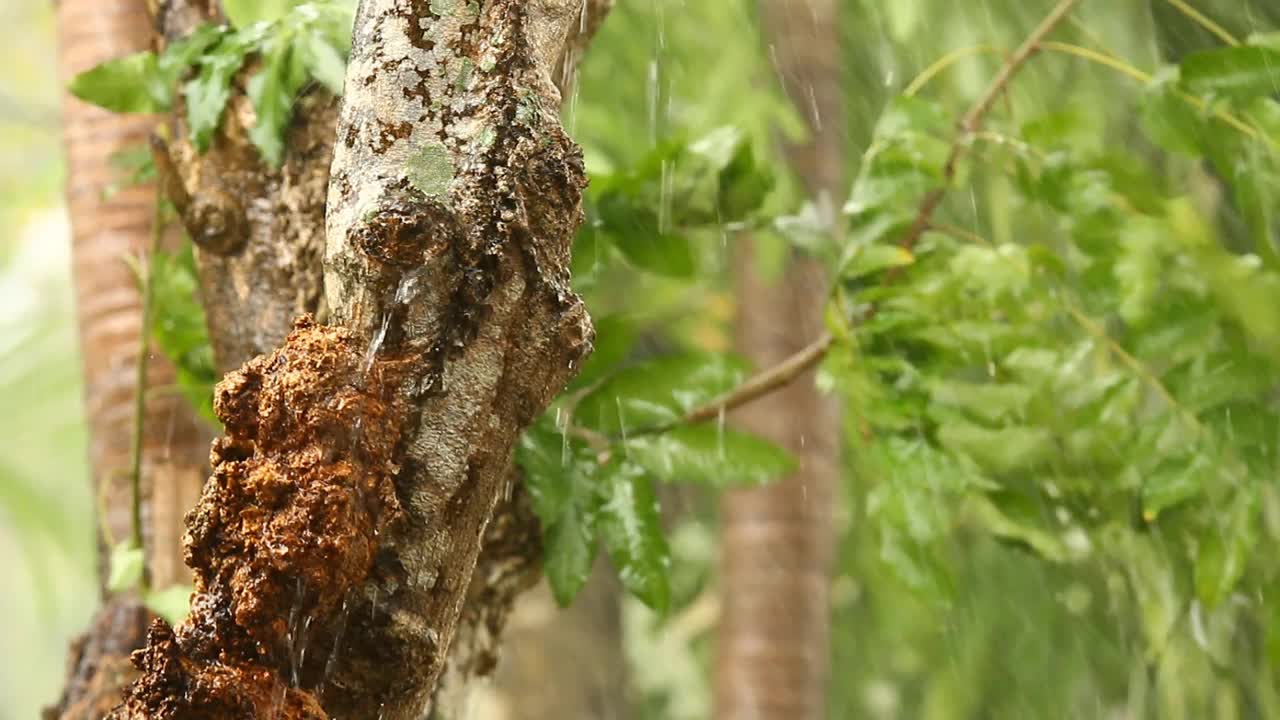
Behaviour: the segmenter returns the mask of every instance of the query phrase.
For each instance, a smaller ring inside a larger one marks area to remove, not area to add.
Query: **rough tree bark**
[[[67,197],[73,233],[73,261],[94,488],[99,499],[102,546],[131,537],[132,504],[129,486],[142,315],[138,283],[125,259],[145,256],[151,247],[155,188],[126,187],[108,198],[103,193],[122,178],[109,159],[119,151],[143,146],[156,118],[118,116],[67,96],[64,105],[64,138],[68,167]],[[209,431],[177,393],[154,391],[174,385],[174,370],[159,354],[152,352],[145,382],[150,389],[143,421],[142,467],[142,526],[151,584],[159,589],[189,580],[179,552],[183,512],[194,503],[205,474]],[[110,707],[131,675],[127,655],[140,646],[147,615],[132,597],[104,597],[106,601],[88,635],[71,649],[68,684],[59,705],[45,714],[57,718],[98,718]],[[61,76],[66,79],[102,61],[150,46],[150,24],[142,0],[62,0],[58,5]],[[100,577],[105,580],[107,553],[99,552]]]
[[[721,615],[715,682],[715,715],[724,719],[822,720],[825,716],[828,668],[828,574],[833,542],[831,516],[838,447],[838,426],[832,404],[815,390],[811,372],[793,384],[752,404],[739,416],[744,427],[789,448],[800,459],[800,471],[783,482],[765,488],[727,493],[722,500]],[[841,189],[841,132],[837,4],[836,0],[762,0],[762,14],[768,35],[775,44],[778,67],[787,92],[810,123],[812,142],[788,149],[791,162],[820,206],[832,212],[834,195]],[[773,365],[805,346],[823,331],[824,271],[816,262],[795,256],[778,284],[764,283],[756,271],[749,241],[737,259],[738,346],[761,368]]]
[[[284,159],[279,169],[268,166],[246,135],[256,118],[244,91],[248,73],[240,73],[232,99],[210,149],[201,155],[191,143],[181,109],[172,116],[174,141],[168,149],[173,170],[167,176],[166,196],[178,207],[185,228],[195,244],[202,298],[217,367],[224,373],[281,345],[297,316],[321,310],[323,271],[325,201],[337,119],[337,99],[320,87],[314,87],[297,100],[297,107],[286,137]],[[217,2],[206,0],[151,0],[156,23],[166,43],[184,37],[201,23],[222,21]]]
[[[147,676],[133,686],[115,717],[419,717],[428,703],[472,580],[482,536],[504,483],[515,438],[565,383],[589,346],[590,324],[567,282],[568,248],[580,218],[581,160],[554,116],[559,99],[552,79],[587,27],[579,0],[461,2],[365,0],[359,11],[329,198],[326,292],[336,328],[301,320],[281,348],[228,375],[218,390],[216,406],[228,430],[214,448],[215,473],[189,520],[187,559],[197,572],[193,613],[175,632],[158,622],[139,661]]]

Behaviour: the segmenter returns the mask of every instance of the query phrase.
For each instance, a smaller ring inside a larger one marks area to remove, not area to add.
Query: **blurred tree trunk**
[[[504,659],[495,677],[496,700],[492,714],[479,716],[486,720],[620,720],[627,717],[627,670],[622,644],[620,583],[602,559],[570,608],[558,608],[545,581],[518,600],[505,637]]]
[[[125,258],[145,256],[151,244],[155,191],[153,187],[126,187],[108,197],[103,194],[121,178],[110,157],[123,150],[143,147],[156,118],[117,115],[65,96],[64,135],[68,167],[67,198],[73,234],[73,266],[85,386],[93,482],[100,509],[100,577],[106,580],[106,543],[126,540],[131,532],[130,465],[135,418],[142,309],[138,283]],[[143,531],[151,582],[157,589],[189,581],[181,556],[182,516],[195,501],[205,474],[208,432],[179,394],[162,390],[174,386],[174,370],[161,355],[150,353],[142,453]],[[150,21],[143,0],[62,0],[58,5],[61,74],[64,80],[105,60],[149,47]],[[113,597],[95,624],[94,635],[73,650],[70,684],[62,703],[63,717],[95,717],[93,699],[76,695],[114,693],[120,685],[90,677],[113,664],[111,654],[126,654],[140,643],[145,613],[130,600]]]
[[[786,388],[750,405],[738,418],[743,426],[788,448],[800,459],[800,470],[789,479],[769,487],[728,493],[722,498],[721,616],[715,684],[715,715],[722,719],[824,720],[828,673],[828,575],[833,542],[831,519],[838,448],[838,424],[832,403],[816,391],[811,372]],[[785,88],[810,125],[812,141],[787,150],[791,162],[822,211],[835,214],[834,196],[840,191],[843,123],[840,96],[836,0],[762,0],[762,16]],[[771,284],[760,277],[749,240],[736,259],[739,311],[738,348],[759,367],[769,367],[802,348],[822,331],[826,281],[822,266],[808,258],[793,257],[781,280]]]

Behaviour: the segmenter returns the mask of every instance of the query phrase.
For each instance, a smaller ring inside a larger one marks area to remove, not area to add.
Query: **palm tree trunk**
[[[153,187],[130,187],[104,198],[107,187],[121,178],[109,159],[121,150],[142,146],[155,118],[115,115],[67,96],[64,105],[64,137],[68,169],[67,198],[73,234],[73,265],[84,376],[93,486],[99,501],[100,546],[127,539],[131,534],[132,504],[129,481],[135,419],[142,310],[138,283],[125,258],[144,256],[151,243],[155,192]],[[182,516],[197,498],[205,473],[208,434],[187,403],[174,393],[151,392],[146,403],[142,452],[142,532],[151,582],[159,588],[188,581],[181,557]],[[93,65],[149,46],[150,22],[143,0],[62,0],[58,6],[62,77],[68,79]],[[114,676],[129,665],[120,662],[141,642],[145,613],[130,599],[114,597],[99,615],[91,635],[73,651],[72,677],[61,706],[65,717],[95,717],[94,702],[85,695],[117,696],[121,683],[91,677],[100,671]],[[170,388],[176,379],[172,368],[159,354],[150,353],[146,388]],[[100,553],[100,577],[106,578],[107,553]]]
[[[838,448],[838,424],[831,402],[818,394],[810,375],[753,404],[739,417],[743,426],[790,449],[800,460],[800,470],[793,476],[771,487],[727,493],[722,500],[722,616],[719,635],[714,697],[717,719],[818,720],[825,718],[828,670],[828,574],[833,542],[831,519]],[[819,205],[829,211],[840,185],[842,124],[839,99],[836,0],[764,0],[763,14],[786,90],[808,119],[813,138],[809,144],[789,149],[790,160]],[[759,367],[769,367],[801,349],[823,330],[824,269],[812,260],[794,257],[781,280],[771,286],[756,272],[750,240],[744,239],[736,262],[739,305],[738,348]]]
[[[73,261],[94,481],[104,514],[100,521],[106,538],[120,540],[129,536],[131,507],[127,479],[133,434],[142,313],[138,283],[125,259],[146,256],[151,243],[155,193],[152,186],[127,187],[106,198],[105,189],[120,178],[110,159],[118,152],[143,146],[155,118],[116,115],[67,97],[64,110],[65,142],[68,166],[67,197],[73,232]],[[209,432],[182,397],[164,390],[176,382],[172,366],[154,348],[149,351],[142,459],[143,485],[143,532],[153,585],[160,588],[188,577],[180,559],[181,517],[198,496],[205,474]],[[149,46],[150,20],[141,0],[62,0],[59,9],[62,73],[67,79],[99,62]]]

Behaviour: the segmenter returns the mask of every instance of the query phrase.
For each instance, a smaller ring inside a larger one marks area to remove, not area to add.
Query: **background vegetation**
[[[524,443],[522,457],[552,535],[548,576],[566,601],[583,578],[597,533],[633,594],[624,617],[640,712],[654,718],[705,718],[710,641],[704,601],[714,587],[715,504],[696,492],[660,537],[655,518],[629,516],[592,487],[631,487],[632,500],[653,494],[650,478],[717,484],[766,478],[786,467],[786,457],[718,428],[628,438],[731,386],[745,371],[723,356],[735,307],[725,272],[735,234],[750,229],[763,245],[762,269],[778,273],[793,246],[826,259],[834,277],[829,327],[835,338],[819,381],[844,401],[847,444],[833,610],[832,718],[1279,718],[1280,568],[1267,548],[1280,534],[1275,450],[1280,433],[1276,388],[1280,373],[1280,255],[1274,243],[1280,116],[1280,14],[1259,1],[1082,3],[989,110],[982,130],[957,137],[957,122],[1052,4],[1017,0],[851,0],[844,6],[850,193],[825,205],[803,199],[775,149],[778,137],[801,133],[800,113],[782,100],[752,1],[622,0],[589,55],[566,124],[585,149],[592,178],[586,227],[576,247],[575,279],[601,325],[599,354],[571,394]],[[0,717],[29,717],[60,683],[62,647],[92,609],[91,526],[66,276],[65,232],[57,218],[56,88],[47,8],[9,3],[4,28],[20,58],[3,70],[4,211],[0,381],[0,415],[0,544],[16,569],[0,601],[6,640],[0,660]],[[950,186],[944,202],[912,247],[900,246],[929,190]],[[627,462],[596,464],[601,436]],[[954,146],[964,157],[947,170]]]

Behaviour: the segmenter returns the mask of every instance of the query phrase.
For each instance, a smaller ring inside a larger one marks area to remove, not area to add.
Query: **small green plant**
[[[190,140],[201,153],[208,149],[232,94],[234,78],[249,67],[245,91],[255,111],[256,122],[249,130],[249,138],[269,163],[276,167],[283,161],[284,141],[296,96],[311,82],[316,82],[336,94],[342,94],[346,55],[349,50],[352,3],[345,0],[326,2],[226,3],[231,25],[203,25],[159,54],[146,51],[103,63],[75,77],[69,90],[80,99],[120,113],[157,113],[171,110],[180,99],[183,103]]]

